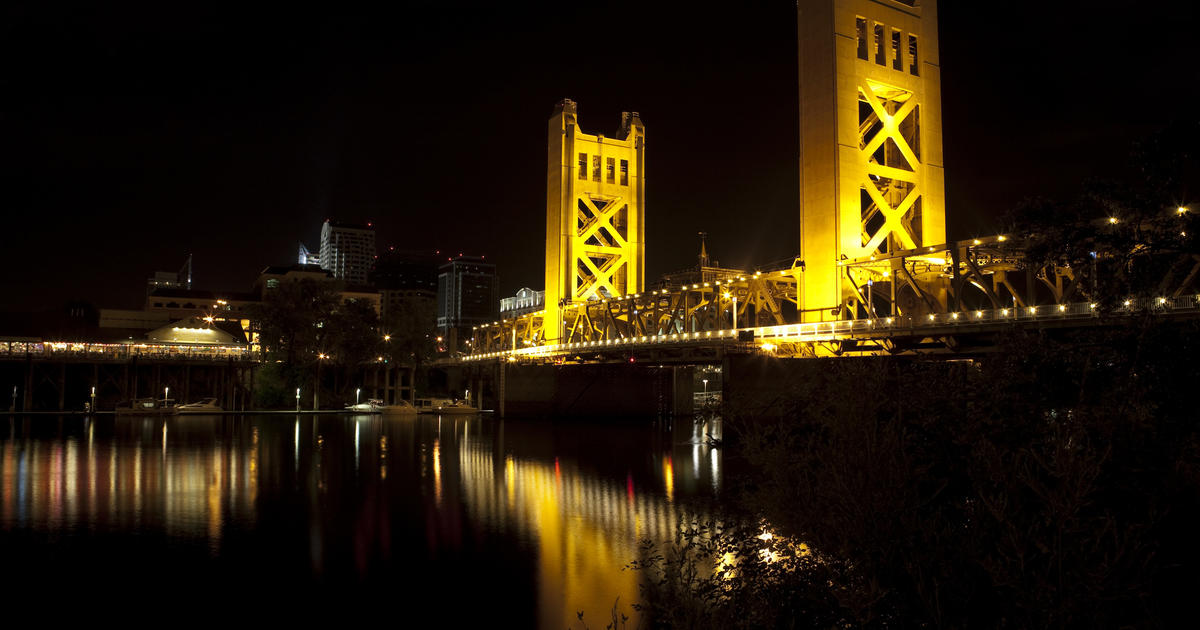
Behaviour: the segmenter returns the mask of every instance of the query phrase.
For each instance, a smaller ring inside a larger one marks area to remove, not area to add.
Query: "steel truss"
[[[898,349],[886,332],[848,344],[836,327],[853,321],[855,327],[887,321],[887,330],[898,331],[898,322],[949,322],[970,321],[974,313],[1084,304],[1095,301],[1095,292],[1085,275],[1063,262],[1034,267],[1025,263],[1024,244],[1017,239],[998,236],[919,248],[839,262],[843,302],[827,310],[824,321],[803,326],[831,326],[828,338],[781,338],[772,342],[783,356],[809,356],[893,353]],[[799,302],[797,281],[803,268],[799,260],[790,267],[722,280],[561,306],[565,331],[561,345],[634,343],[657,337],[704,344],[711,331],[713,343],[727,343],[736,332],[800,324],[802,307]],[[525,350],[545,345],[543,311],[475,328],[471,355]],[[1199,261],[1180,283],[1163,288],[1162,294],[1178,297],[1199,278]],[[956,326],[930,333],[930,340],[953,350]]]

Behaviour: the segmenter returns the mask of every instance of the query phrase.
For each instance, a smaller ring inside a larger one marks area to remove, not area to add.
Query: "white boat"
[[[217,398],[209,397],[211,398],[204,398],[196,402],[180,405],[176,408],[178,413],[183,414],[192,414],[215,413],[223,411],[222,407],[217,404]]]
[[[399,400],[396,404],[383,406],[381,410],[384,415],[414,415],[418,414],[417,408],[411,403],[404,400]]]
[[[416,400],[416,407],[420,413],[439,414],[445,415],[466,414],[472,414],[479,413],[479,409],[472,407],[468,402],[442,398],[424,398]]]
[[[345,409],[353,412],[364,413],[381,413],[381,411],[384,406],[382,400],[378,399],[369,399],[365,402],[346,406]]]

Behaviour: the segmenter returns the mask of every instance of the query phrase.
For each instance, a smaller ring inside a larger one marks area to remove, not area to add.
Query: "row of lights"
[[[473,359],[494,358],[512,354],[550,353],[558,350],[567,350],[637,343],[659,343],[665,340],[681,340],[708,338],[714,337],[713,330],[704,332],[678,333],[625,337],[614,339],[545,345],[513,351],[503,351],[486,353],[469,357]],[[734,331],[718,330],[714,333],[719,338],[734,335]]]
[[[699,331],[691,333],[682,333],[662,334],[584,342],[578,342],[562,345],[558,344],[527,349],[542,353],[546,353],[561,349],[578,349],[639,342],[660,342],[665,338],[672,340],[700,339],[702,335]],[[478,359],[502,356],[509,352],[494,352],[470,358]],[[775,350],[776,346],[768,342],[761,345],[761,349],[769,352]],[[1019,309],[999,309],[1002,316],[1006,317]],[[1054,307],[1059,313],[1065,313],[1068,305],[1060,304]],[[1026,311],[1031,315],[1037,315],[1038,306],[1029,306]],[[977,319],[982,319],[986,312],[982,310],[978,310],[973,313]],[[1157,297],[1157,303],[1164,306],[1167,302],[1167,297]],[[894,323],[893,316],[883,319],[888,326]],[[962,313],[956,312],[950,314],[951,319],[957,320]],[[703,333],[703,338],[711,338],[714,331],[707,331]],[[931,322],[936,320],[938,314],[929,314],[928,318]],[[725,337],[726,330],[719,330],[716,337]],[[1132,306],[1132,300],[1124,300],[1123,305],[1127,307]],[[1089,303],[1089,310],[1094,310],[1099,306],[1095,303]],[[1200,302],[1200,294],[1195,297]],[[508,360],[516,360],[511,355]],[[734,331],[729,331],[731,336]]]
[[[1181,216],[1185,214],[1189,211],[1188,207],[1184,206],[1178,206],[1176,209],[1176,214]],[[1120,223],[1120,219],[1115,216],[1111,216],[1107,219],[1109,223],[1114,225]],[[1180,232],[1181,236],[1186,236],[1186,232]]]

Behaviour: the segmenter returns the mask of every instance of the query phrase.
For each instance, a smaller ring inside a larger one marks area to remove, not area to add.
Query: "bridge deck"
[[[1129,300],[1106,312],[1093,303],[1079,303],[932,314],[918,317],[887,317],[637,336],[591,341],[534,346],[468,355],[452,362],[501,361],[543,361],[578,357],[604,361],[622,357],[673,358],[687,360],[715,358],[726,352],[765,352],[786,356],[813,356],[843,354],[842,350],[814,353],[813,348],[824,344],[830,347],[848,341],[868,342],[847,354],[891,354],[922,349],[913,341],[934,340],[925,348],[945,351],[948,345],[940,340],[961,335],[976,335],[997,332],[1015,327],[1079,327],[1109,324],[1151,312],[1162,316],[1193,317],[1200,315],[1200,295],[1158,299],[1148,301]],[[665,357],[644,354],[657,350],[678,351]]]

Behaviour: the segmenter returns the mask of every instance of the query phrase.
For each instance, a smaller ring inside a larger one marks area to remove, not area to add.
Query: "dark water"
[[[12,417],[0,419],[0,592],[9,612],[20,608],[48,618],[99,617],[175,623],[206,617],[230,620],[302,620],[327,616],[349,622],[361,615],[384,615],[396,625],[424,626],[433,619],[452,627],[468,623],[494,627],[578,628],[575,611],[583,610],[591,628],[603,628],[616,598],[627,615],[637,595],[636,574],[623,568],[635,556],[639,539],[670,539],[679,517],[709,513],[721,495],[723,453],[702,443],[705,431],[719,436],[720,425],[696,428],[689,419],[655,427],[501,420],[489,416],[394,418],[388,416],[185,416],[167,419]]]

